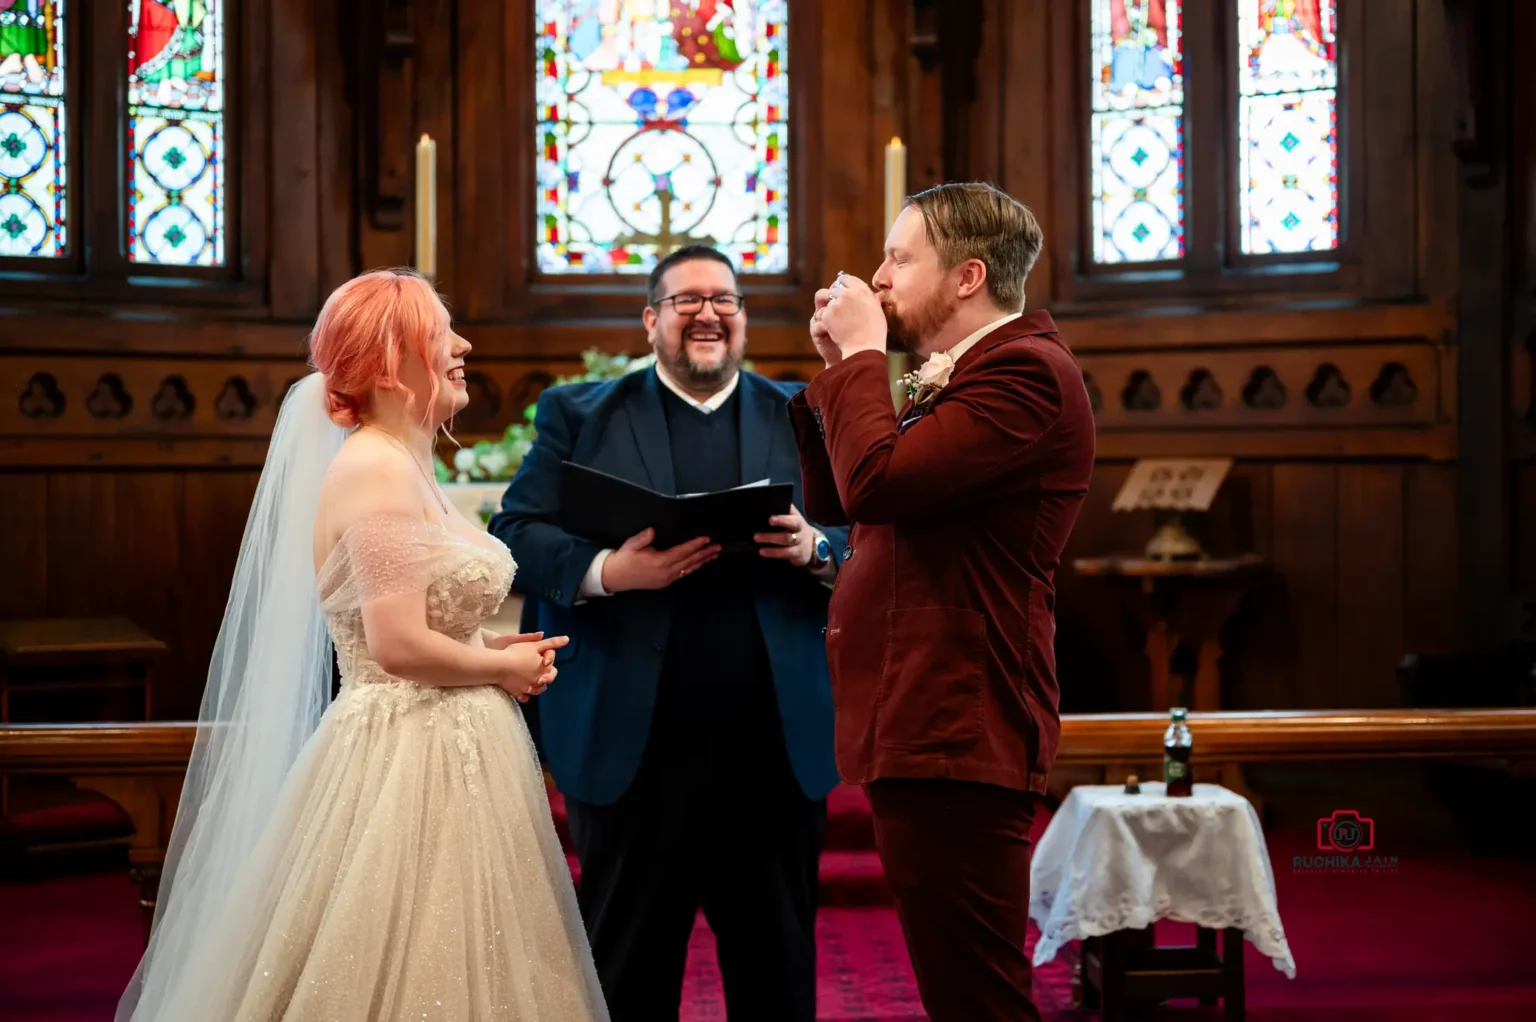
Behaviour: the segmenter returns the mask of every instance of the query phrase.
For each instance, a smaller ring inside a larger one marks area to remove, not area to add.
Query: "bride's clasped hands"
[[[569,643],[569,636],[544,637],[544,632],[522,633],[504,635],[483,629],[482,636],[486,648],[508,654],[502,659],[503,673],[498,675],[496,685],[523,703],[544,692],[557,676],[558,670],[554,665],[556,651]]]

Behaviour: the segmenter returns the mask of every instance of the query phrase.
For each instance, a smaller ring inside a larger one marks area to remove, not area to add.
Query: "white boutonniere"
[[[916,371],[905,374],[901,379],[906,387],[908,397],[920,403],[930,399],[949,381],[955,366],[955,360],[946,352],[937,352],[930,356]]]

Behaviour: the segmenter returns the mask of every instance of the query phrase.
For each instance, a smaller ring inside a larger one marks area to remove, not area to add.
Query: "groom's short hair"
[[[945,183],[913,195],[906,201],[923,216],[926,235],[937,250],[941,263],[947,270],[968,259],[978,259],[985,265],[988,293],[999,308],[1015,312],[1024,308],[1026,279],[1043,246],[1043,233],[1035,216],[1026,206],[988,183]]]

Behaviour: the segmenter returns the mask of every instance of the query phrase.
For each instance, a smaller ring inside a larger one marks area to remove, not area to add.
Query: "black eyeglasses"
[[[685,315],[695,315],[701,311],[706,300],[711,303],[717,315],[724,317],[736,314],[744,307],[745,300],[743,295],[726,293],[709,296],[703,296],[695,294],[678,294],[657,299],[654,304],[658,306],[666,302],[671,302],[678,313]]]

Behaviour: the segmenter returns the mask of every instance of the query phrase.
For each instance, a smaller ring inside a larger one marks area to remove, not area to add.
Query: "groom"
[[[873,810],[877,846],[896,902],[926,1011],[934,1022],[998,1022],[1037,1018],[1024,948],[1028,905],[1030,827],[1056,748],[1060,724],[1054,654],[1054,573],[1088,486],[1094,458],[1094,423],[1081,372],[1047,312],[1023,313],[1025,278],[1044,243],[1030,210],[987,184],[950,184],[911,197],[888,235],[884,261],[868,285],[846,275],[818,295],[810,333],[828,366],[790,406],[801,450],[808,515],[822,522],[852,521],[853,529],[829,612],[827,643],[835,703],[838,766],[846,781],[865,785]],[[893,417],[886,356],[888,342],[923,360],[907,407]]]

